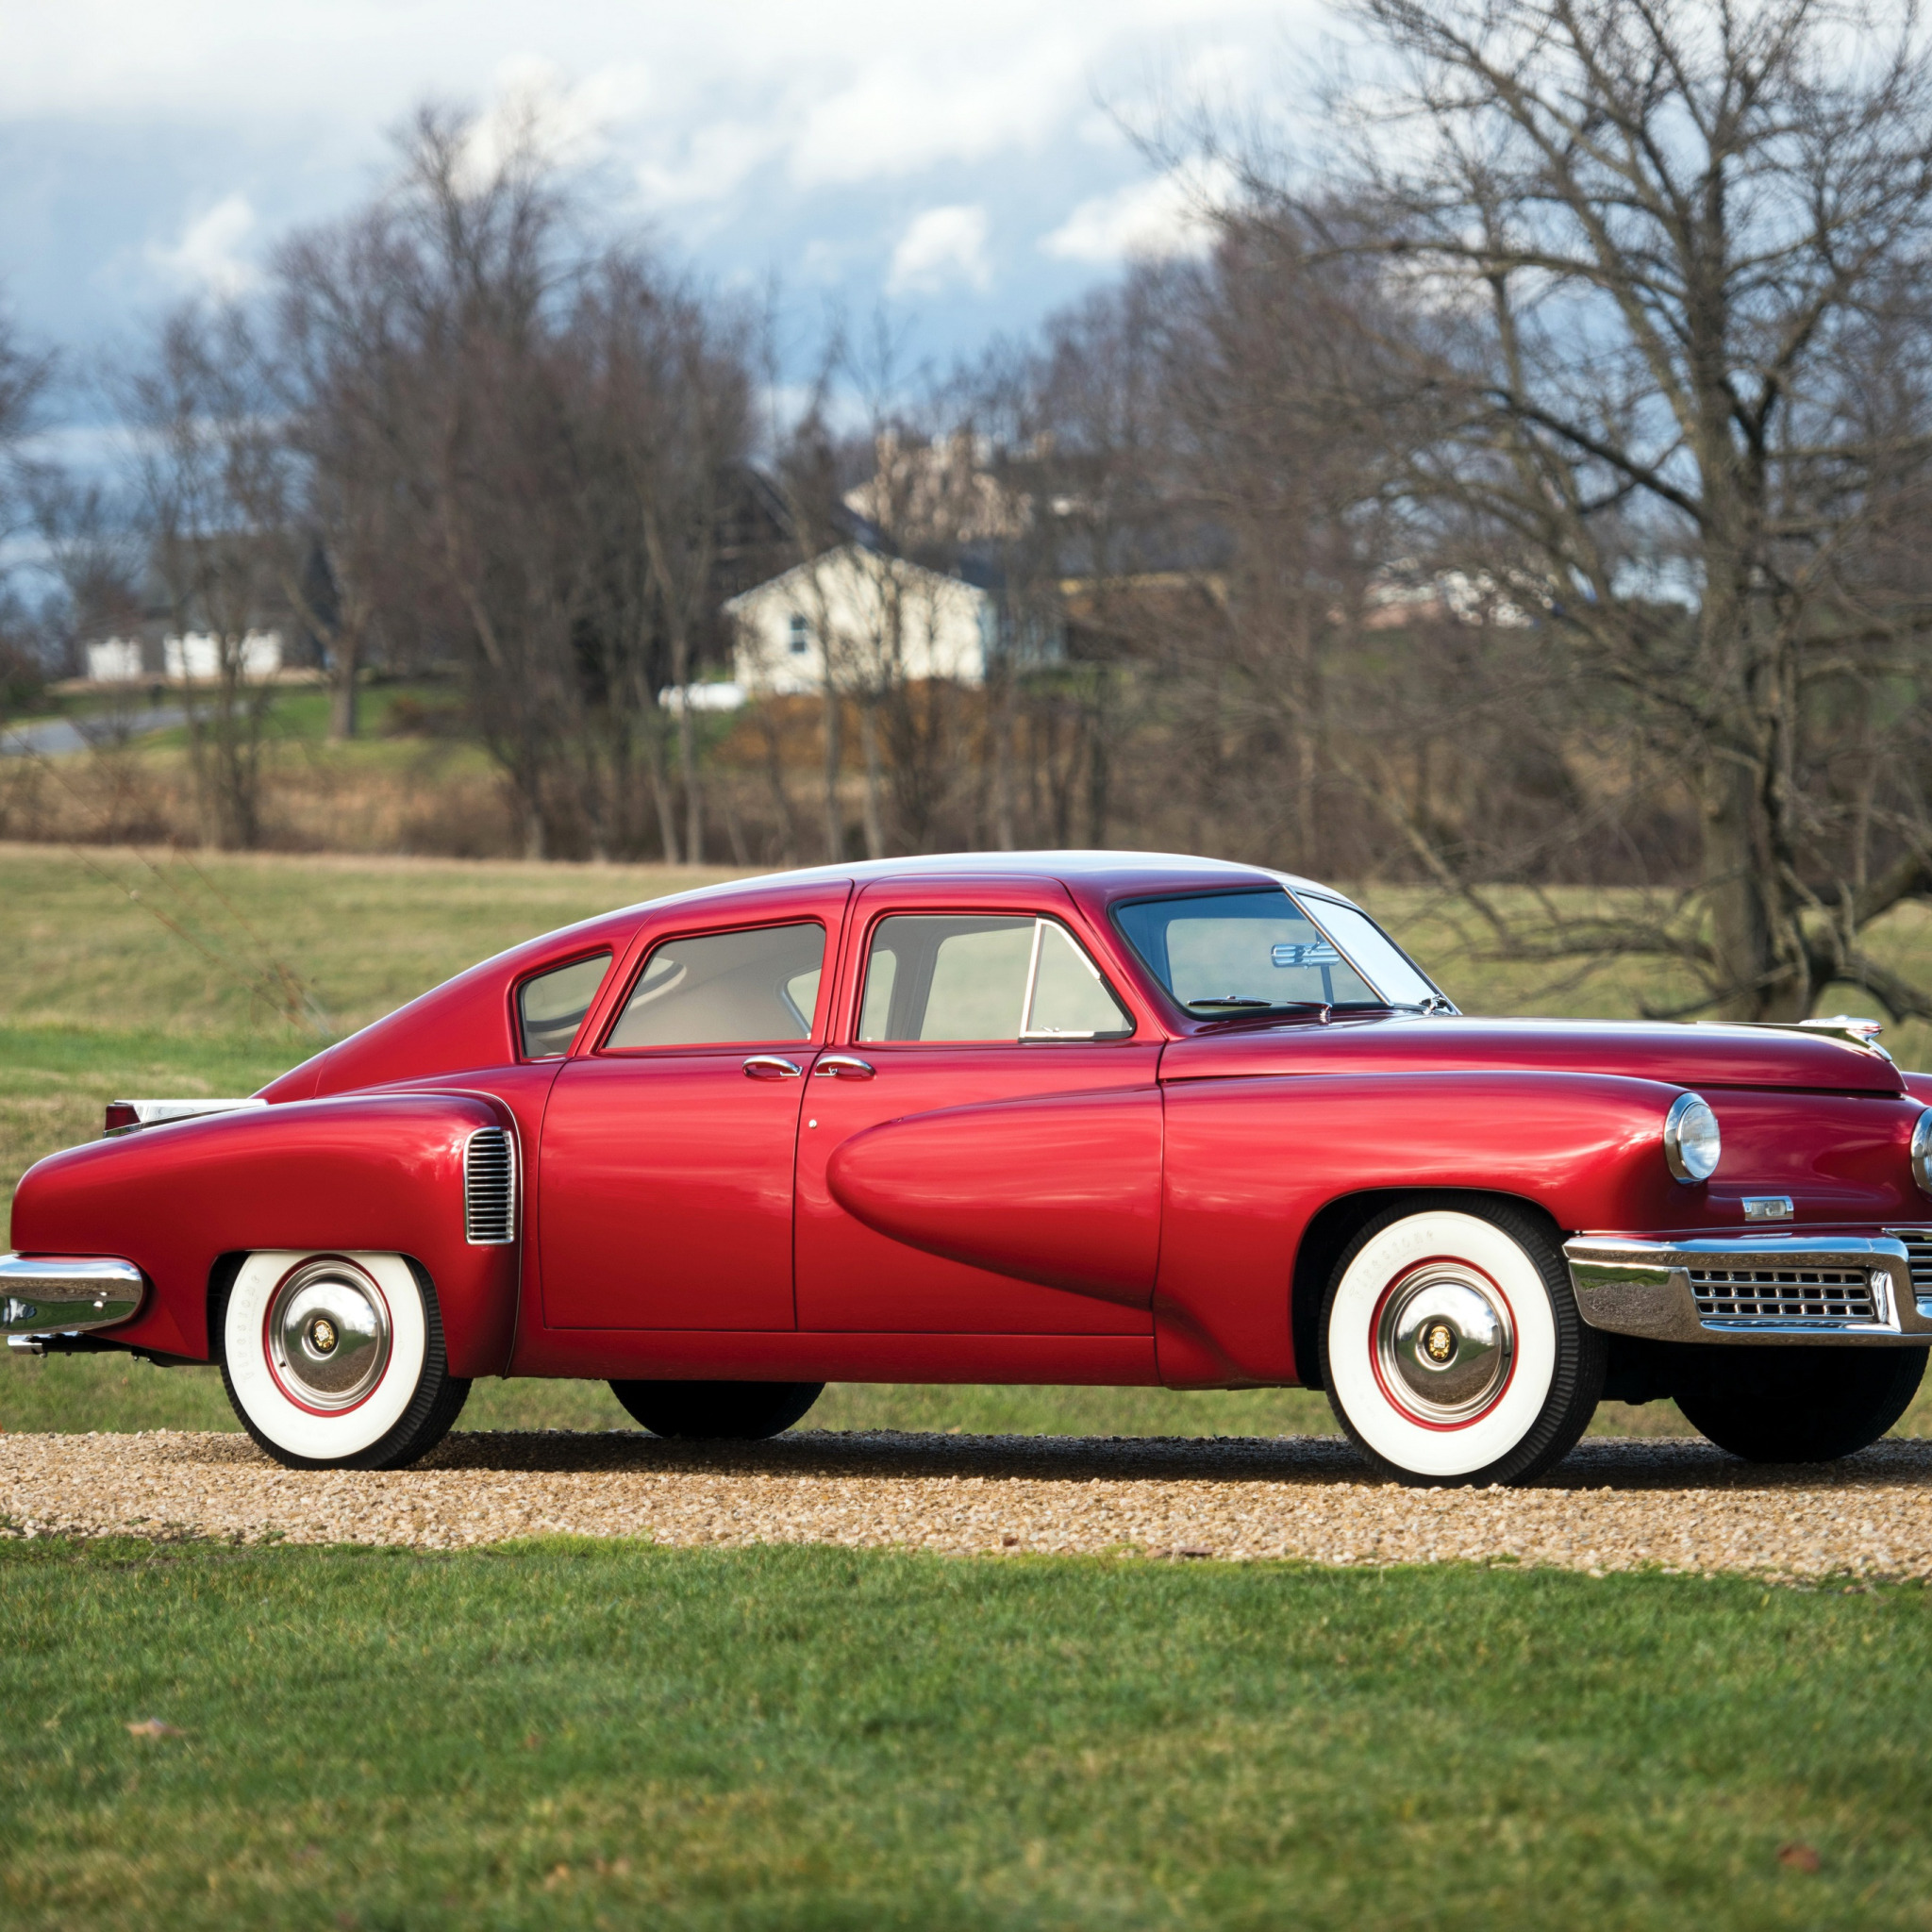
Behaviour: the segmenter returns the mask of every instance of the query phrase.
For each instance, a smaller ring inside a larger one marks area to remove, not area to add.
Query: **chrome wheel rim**
[[[271,1301],[266,1322],[266,1341],[271,1366],[288,1396],[306,1407],[326,1413],[350,1408],[364,1399],[379,1382],[391,1354],[391,1329],[388,1305],[375,1282],[353,1264],[336,1257],[304,1263],[286,1277]]]
[[[1455,1261],[1429,1261],[1399,1279],[1385,1294],[1377,1313],[1374,1341],[1377,1377],[1394,1401],[1423,1421],[1450,1427],[1474,1419],[1491,1405],[1507,1384],[1515,1351],[1514,1329],[1507,1298],[1479,1272]]]

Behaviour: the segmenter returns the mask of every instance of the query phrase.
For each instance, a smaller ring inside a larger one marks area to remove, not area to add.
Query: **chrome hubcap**
[[[349,1407],[365,1397],[380,1378],[390,1357],[391,1338],[388,1306],[374,1283],[350,1262],[323,1258],[298,1267],[278,1289],[267,1320],[267,1341],[275,1371],[291,1397],[311,1407],[329,1411]]]
[[[1427,1421],[1452,1424],[1471,1420],[1491,1403],[1506,1382],[1513,1357],[1514,1338],[1507,1304],[1482,1277],[1453,1262],[1432,1262],[1398,1281],[1382,1301],[1374,1343],[1383,1384],[1399,1402]]]

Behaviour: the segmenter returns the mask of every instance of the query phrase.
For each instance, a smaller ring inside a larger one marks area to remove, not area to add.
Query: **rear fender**
[[[465,1234],[463,1157],[469,1135],[487,1125],[517,1130],[509,1108],[481,1094],[404,1093],[291,1103],[160,1127],[73,1149],[42,1159],[23,1178],[12,1207],[11,1245],[22,1254],[108,1254],[133,1261],[147,1277],[151,1291],[139,1316],[103,1338],[205,1362],[213,1357],[208,1322],[209,1291],[225,1258],[255,1250],[374,1250],[404,1254],[426,1271],[436,1287],[453,1374],[466,1377],[503,1372],[515,1326],[520,1243],[472,1245]],[[522,1235],[523,1150],[518,1148],[518,1235]]]

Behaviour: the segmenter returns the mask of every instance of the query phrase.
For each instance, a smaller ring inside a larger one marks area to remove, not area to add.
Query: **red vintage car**
[[[1346,1431],[1378,1469],[1409,1483],[1528,1482],[1568,1453],[1601,1400],[1672,1397],[1714,1442],[1754,1459],[1821,1459],[1857,1451],[1893,1425],[1920,1384],[1932,1320],[1932,1081],[1900,1073],[1862,1022],[1774,1027],[1467,1019],[1366,913],[1328,888],[1254,867],[1158,855],[1052,853],[893,860],[787,874],[665,897],[550,934],[477,966],[239,1102],[116,1102],[104,1141],[42,1160],[21,1182],[0,1277],[0,1315],[15,1347],[126,1349],[164,1363],[219,1361],[240,1420],[267,1453],[294,1467],[399,1467],[444,1435],[477,1375],[605,1377],[640,1423],[663,1436],[760,1438],[797,1423],[828,1379],[1324,1388]]]

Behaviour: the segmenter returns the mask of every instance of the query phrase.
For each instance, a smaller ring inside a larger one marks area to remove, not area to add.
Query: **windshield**
[[[1113,908],[1117,925],[1140,957],[1181,1004],[1205,1018],[1317,1005],[1335,1008],[1427,1005],[1441,995],[1366,916],[1355,912],[1345,929],[1325,934],[1287,892],[1277,888],[1127,903]],[[1339,929],[1351,909],[1324,899],[1320,910]],[[1383,984],[1372,985],[1336,944],[1337,939]]]
[[[1427,1007],[1432,1001],[1446,1005],[1439,990],[1373,920],[1357,908],[1327,898],[1309,895],[1308,902],[1330,938],[1344,950],[1391,1004]]]

